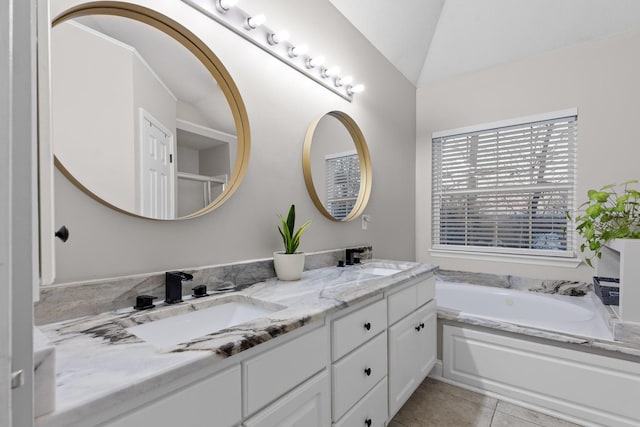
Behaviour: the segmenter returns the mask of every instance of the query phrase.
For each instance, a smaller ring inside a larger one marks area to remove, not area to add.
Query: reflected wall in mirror
[[[250,142],[247,115],[238,91],[230,76],[219,60],[204,43],[175,21],[143,7],[111,2],[99,2],[71,9],[53,21],[51,33],[51,86],[52,142],[57,165],[67,177],[89,195],[117,210],[137,216],[156,219],[191,218],[213,210],[228,198],[239,185],[247,166]]]
[[[315,205],[325,217],[335,221],[349,221],[357,217],[364,211],[371,192],[371,163],[365,138],[354,120],[344,112],[332,111],[311,122],[306,135],[303,152],[303,171],[307,190]]]

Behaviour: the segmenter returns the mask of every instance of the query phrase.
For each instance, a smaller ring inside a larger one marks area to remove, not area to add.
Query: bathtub
[[[468,284],[436,281],[436,294],[438,309],[452,312],[460,316],[478,317],[492,321],[511,323],[520,326],[528,327],[598,339],[612,340],[613,336],[604,318],[601,314],[591,294],[581,297],[537,293],[503,288]]]

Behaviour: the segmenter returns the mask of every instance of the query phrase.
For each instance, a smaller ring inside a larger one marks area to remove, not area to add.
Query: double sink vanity
[[[119,309],[45,324],[38,326],[56,350],[56,409],[36,419],[37,426],[107,425],[112,426],[157,425],[274,426],[287,425],[324,426],[383,426],[398,410],[432,368],[436,359],[436,319],[434,265],[378,260],[368,260],[362,264],[342,268],[333,266],[307,270],[300,281],[286,282],[271,278],[250,285],[202,298],[184,297],[184,302],[172,305],[160,303],[150,310]]]

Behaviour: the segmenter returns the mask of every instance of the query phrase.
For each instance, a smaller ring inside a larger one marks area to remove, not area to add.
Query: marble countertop
[[[127,332],[126,327],[137,323],[141,312],[131,309],[118,310],[38,326],[56,348],[56,411],[35,419],[37,426],[66,426],[81,422],[86,417],[108,409],[168,382],[179,379],[203,366],[222,361],[233,355],[312,322],[324,319],[327,315],[375,296],[437,269],[435,265],[381,260],[373,260],[363,264],[341,268],[331,267],[305,271],[300,281],[285,282],[271,279],[246,287],[240,291],[211,296],[205,299],[227,298],[232,295],[252,298],[287,307],[262,318],[225,329],[185,343],[159,349]],[[375,275],[367,270],[372,266],[384,268],[401,269],[398,273],[388,276]],[[145,312],[145,316],[162,316],[162,303],[156,308]],[[185,299],[184,307],[197,301]]]

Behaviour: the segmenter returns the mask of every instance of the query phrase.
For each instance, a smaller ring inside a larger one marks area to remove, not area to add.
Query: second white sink
[[[257,304],[250,298],[238,301],[234,300],[205,308],[152,321],[125,329],[130,333],[137,336],[158,348],[164,348],[205,336],[223,329],[242,324],[265,316],[271,313],[284,309],[286,307],[272,304]]]

